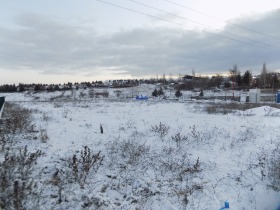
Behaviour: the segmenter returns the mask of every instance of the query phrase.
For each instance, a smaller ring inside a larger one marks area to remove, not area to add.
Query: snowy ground
[[[280,202],[280,192],[273,189],[273,184],[270,179],[269,164],[279,150],[280,128],[280,110],[266,106],[243,111],[237,111],[227,114],[215,113],[210,115],[205,111],[206,103],[186,102],[170,102],[154,100],[146,101],[128,100],[124,101],[98,100],[91,99],[86,96],[85,101],[74,100],[73,92],[68,91],[62,96],[58,93],[23,94],[19,93],[6,95],[6,100],[15,103],[32,110],[33,119],[37,132],[22,134],[18,133],[13,148],[20,149],[27,145],[29,151],[41,150],[43,155],[38,159],[33,171],[33,176],[41,193],[36,204],[28,202],[30,209],[151,209],[155,210],[208,209],[213,210],[222,208],[226,200],[230,203],[230,209],[239,210],[255,209],[260,210],[276,210]],[[78,158],[85,145],[95,154],[99,152],[104,158],[100,167],[90,170],[84,184],[71,178],[71,170],[68,163],[75,154]],[[61,182],[57,185],[51,183],[53,176],[57,171]],[[105,132],[100,134],[100,124]],[[134,93],[136,90],[127,90]],[[28,101],[19,103],[15,101]],[[1,157],[5,154],[2,150]]]

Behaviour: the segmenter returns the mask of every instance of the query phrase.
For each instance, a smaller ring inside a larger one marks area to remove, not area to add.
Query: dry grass
[[[280,109],[280,104],[268,103],[210,103],[205,107],[205,111],[210,114],[225,114],[232,113],[238,110],[241,111],[245,111],[249,109],[255,108],[263,106],[268,106]]]

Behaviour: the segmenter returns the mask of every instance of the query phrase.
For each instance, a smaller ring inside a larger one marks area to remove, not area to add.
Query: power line
[[[182,24],[172,21],[171,21],[167,19],[155,16],[149,14],[136,10],[125,7],[115,4],[101,0],[96,0],[96,1],[112,6],[126,10],[143,15],[164,21],[169,22],[169,23],[177,25],[182,26],[191,30],[193,30],[194,29],[186,26],[187,25]],[[250,45],[261,48],[268,50],[272,50],[271,48],[254,44],[249,42],[246,42],[241,40],[235,39],[225,36],[218,34],[217,34],[207,31],[204,30],[204,32],[215,36],[220,37],[233,41],[243,43],[249,45]],[[274,50],[276,50],[275,48]]]
[[[250,41],[254,43],[260,44],[261,45],[265,47],[269,47],[273,48],[277,50],[280,50],[280,48],[278,48],[272,45],[267,44],[251,39],[245,37],[232,33],[218,29],[215,28],[205,24],[195,21],[191,19],[180,16],[173,13],[171,13],[167,11],[162,10],[146,4],[133,0],[127,0],[132,2],[149,8],[171,15],[175,17],[187,20],[196,24],[198,24],[206,27],[212,29],[228,34],[234,36]]]
[[[169,0],[163,0],[161,1],[165,1],[178,6],[189,10],[203,15],[211,18],[216,19],[223,22],[241,29],[256,33],[257,33],[261,35],[269,37],[275,39],[280,40],[280,38],[278,37],[277,37],[267,34],[251,29],[247,27],[242,26],[238,24],[235,24],[230,22],[214,16],[208,14],[191,8],[174,2]]]

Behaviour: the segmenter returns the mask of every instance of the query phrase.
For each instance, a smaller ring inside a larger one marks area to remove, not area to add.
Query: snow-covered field
[[[260,210],[276,210],[280,203],[280,178],[275,182],[271,169],[274,162],[280,158],[280,110],[271,107],[265,106],[243,111],[237,110],[227,114],[217,113],[210,114],[205,111],[205,107],[209,105],[205,102],[184,102],[158,100],[140,101],[131,100],[121,101],[88,99],[83,101],[75,100],[69,100],[72,96],[69,90],[58,100],[49,101],[50,97],[59,96],[59,93],[40,93],[27,95],[19,93],[6,95],[6,100],[32,110],[32,123],[34,127],[32,132],[15,132],[9,151],[16,152],[26,146],[30,152],[41,150],[41,155],[32,169],[32,177],[36,183],[36,193],[28,200],[23,203],[27,209],[126,209],[179,210],[183,209],[198,210],[202,209],[217,210],[223,207],[225,201],[229,202],[230,209],[239,210],[255,209]],[[91,154],[96,155],[96,161],[88,172],[83,173],[82,154],[89,152],[89,147]],[[6,152],[5,147],[0,153],[2,162]],[[38,103],[38,97],[47,101]],[[74,163],[74,155],[78,162]],[[103,133],[99,132],[102,125]],[[57,182],[52,181],[57,178]]]

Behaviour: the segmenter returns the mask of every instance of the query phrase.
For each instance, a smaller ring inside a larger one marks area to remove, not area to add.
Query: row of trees
[[[0,86],[0,92],[14,92],[18,91],[20,92],[28,90],[41,91],[56,91],[63,90],[78,89],[83,88],[83,89],[95,87],[113,87],[117,88],[126,87],[131,87],[139,85],[140,81],[138,80],[133,80],[127,79],[129,80],[109,80],[106,84],[102,81],[89,82],[73,83],[70,82],[62,84],[33,84],[35,83],[29,84],[20,84],[17,86],[13,84],[13,85],[6,84]]]
[[[17,91],[17,87],[13,84],[13,85],[6,84],[1,86],[0,87],[0,92],[16,92]]]
[[[232,69],[229,70],[230,78],[233,83],[234,86],[235,84],[237,89],[254,88],[269,88],[278,89],[280,86],[280,81],[279,81],[277,73],[271,72],[268,71],[265,63],[264,62],[261,73],[258,77],[253,78],[251,73],[248,69],[242,76],[241,74],[237,66],[238,65],[234,65]]]
[[[161,86],[159,89],[154,89],[153,93],[152,91],[152,96],[156,97],[160,96],[164,96],[165,93],[164,92]],[[178,98],[179,98],[183,95],[180,89],[177,89],[175,93],[175,97]],[[199,96],[202,96],[200,97],[204,96],[203,90],[201,88]]]
[[[38,91],[45,90],[49,91],[66,90],[76,88],[104,87],[107,86],[119,88],[120,87],[125,87],[136,86],[143,83],[148,84],[155,84],[160,83],[166,85],[175,84],[176,89],[182,90],[183,89],[189,90],[198,89],[202,89],[223,88],[221,87],[238,89],[261,88],[267,88],[280,89],[280,82],[276,73],[270,72],[268,70],[264,62],[261,73],[258,77],[253,77],[251,71],[247,70],[243,75],[236,64],[232,69],[229,69],[229,77],[224,77],[218,74],[214,76],[210,77],[197,77],[191,75],[192,79],[187,79],[182,81],[182,77],[176,80],[171,77],[171,74],[169,79],[165,79],[165,75],[161,78],[157,78],[134,80],[109,80],[106,84],[101,81],[90,82],[74,83],[69,82],[65,84],[53,84],[49,85],[45,84],[20,84],[19,86],[11,85],[4,85],[0,86],[0,92],[12,92],[30,90]],[[161,91],[159,92],[154,91],[153,95],[162,95]]]
[[[210,78],[208,77],[194,77],[190,80],[187,80],[184,82],[179,83],[176,87],[176,89],[181,89],[179,90],[186,89],[184,90],[202,89],[225,88],[231,88],[239,90],[243,89],[243,90],[251,88],[265,88],[280,89],[280,82],[278,78],[278,74],[273,72],[268,71],[265,62],[262,68],[261,74],[257,76],[253,77],[251,71],[247,70],[242,74],[237,65],[234,65],[233,68],[229,69],[229,77],[224,77],[218,74]]]
[[[7,84],[3,85],[0,86],[0,92],[21,92],[29,90],[40,91],[50,91],[69,90],[74,88],[77,89],[82,88],[86,88],[95,87],[104,86],[103,82],[101,81],[97,81],[95,82],[90,82],[72,83],[70,82],[62,84],[33,84],[35,83],[29,84],[19,84],[17,87],[15,84],[11,85]]]
[[[156,97],[160,96],[164,96],[165,93],[164,92],[161,86],[159,89],[154,89],[153,93],[152,91],[152,96]],[[177,89],[175,93],[175,97],[179,98],[183,95],[182,94],[181,90]]]
[[[236,88],[241,89],[247,89],[253,86],[253,80],[251,72],[248,70],[242,75],[237,66],[238,65],[234,65],[232,69],[229,70],[229,74],[230,82],[231,80],[234,89],[236,84]]]

